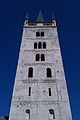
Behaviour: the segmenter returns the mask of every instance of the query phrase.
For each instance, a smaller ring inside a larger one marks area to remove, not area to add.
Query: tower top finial
[[[44,22],[44,21],[41,11],[40,11],[38,16],[36,22]]]
[[[52,20],[54,20],[54,16],[52,12]]]
[[[28,25],[28,13],[27,13],[25,18],[24,25],[24,27],[27,23]]]
[[[26,20],[28,20],[28,12],[26,15]]]

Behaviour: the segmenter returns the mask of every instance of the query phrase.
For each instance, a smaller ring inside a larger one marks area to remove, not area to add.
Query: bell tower
[[[62,60],[59,43],[57,31],[57,29],[56,22],[52,14],[52,21],[48,22],[45,22],[41,13],[42,12],[40,12],[36,21],[37,22],[29,22],[27,14],[26,19],[24,23],[23,30],[22,40],[20,50],[17,68],[14,86],[12,99],[10,113],[9,120],[72,120],[71,113],[68,96],[66,83],[63,66]]]

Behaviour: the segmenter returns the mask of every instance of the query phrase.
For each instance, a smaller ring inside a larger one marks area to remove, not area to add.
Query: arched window
[[[40,36],[40,32],[36,32],[36,37],[39,37]]]
[[[41,32],[41,36],[43,37],[44,36],[44,32]]]
[[[46,47],[46,42],[43,42],[43,49],[47,48]]]
[[[36,54],[36,61],[39,61],[40,57],[40,54]]]
[[[33,69],[34,68],[30,67],[28,73],[28,77],[33,77]]]
[[[49,68],[47,68],[47,77],[52,77],[51,69]]]
[[[49,119],[53,120],[54,118],[55,120],[55,114],[53,109],[49,109]]]
[[[41,54],[41,61],[45,61],[45,55],[43,54]]]
[[[51,96],[51,88],[49,88],[49,96]]]
[[[37,42],[35,42],[34,45],[34,49],[37,49]]]
[[[41,49],[42,47],[42,43],[40,41],[38,44],[38,48]]]
[[[30,110],[28,109],[26,109],[26,119],[29,120],[30,118]]]

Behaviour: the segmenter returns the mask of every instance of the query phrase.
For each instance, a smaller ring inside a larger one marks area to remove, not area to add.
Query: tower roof
[[[36,22],[44,22],[44,21],[41,11],[40,11],[38,16]]]

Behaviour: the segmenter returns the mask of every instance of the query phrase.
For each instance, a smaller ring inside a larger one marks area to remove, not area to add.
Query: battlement
[[[47,27],[51,27],[52,26],[56,27],[56,22],[54,18],[53,13],[51,18],[52,19],[48,22],[45,21],[41,12],[42,11],[40,11],[38,16],[36,22],[30,22],[28,17],[28,13],[27,15],[24,23],[24,27],[35,27],[39,26],[43,27],[41,26]]]
[[[47,27],[56,27],[56,22],[55,21],[51,22],[41,22],[43,23],[37,22],[31,22],[25,21],[24,23],[24,27],[37,27],[41,26],[42,28],[42,26]]]

